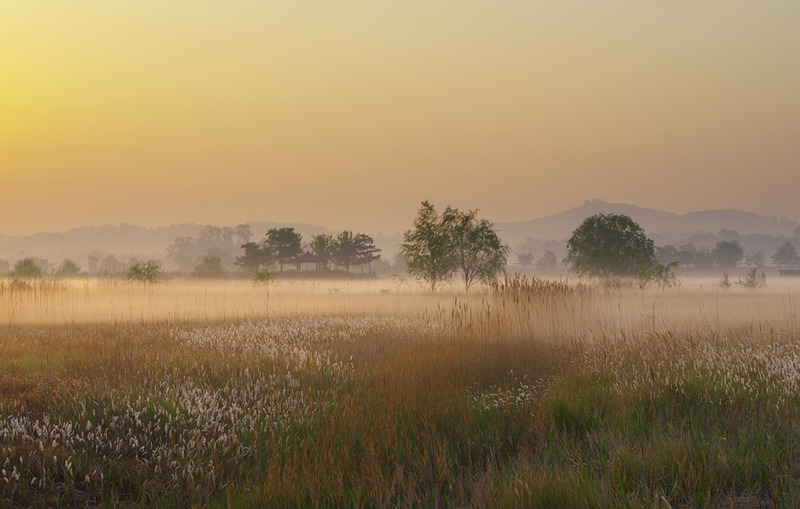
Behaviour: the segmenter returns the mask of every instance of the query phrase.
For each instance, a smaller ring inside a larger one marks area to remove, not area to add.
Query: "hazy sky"
[[[233,224],[250,220],[306,222],[341,229],[393,233],[407,229],[421,200],[481,210],[492,221],[524,220],[556,212],[595,198],[681,212],[713,208],[738,208],[800,220],[800,8],[798,0],[616,1],[485,1],[455,0],[358,1],[60,0],[9,0],[0,10],[0,233],[18,234],[124,222],[153,226],[182,222]]]

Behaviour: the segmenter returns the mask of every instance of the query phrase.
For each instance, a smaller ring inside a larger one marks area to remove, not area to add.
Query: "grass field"
[[[467,294],[453,289],[430,294],[408,281],[286,281],[259,288],[240,281],[170,281],[150,286],[110,280],[0,282],[0,493],[5,505],[196,506],[270,506],[711,507],[793,507],[800,504],[800,359],[799,280],[772,278],[764,289],[719,288],[715,279],[683,280],[677,288],[640,290],[635,284],[511,279]]]

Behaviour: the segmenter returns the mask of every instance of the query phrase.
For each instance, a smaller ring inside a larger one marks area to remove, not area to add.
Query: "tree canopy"
[[[450,239],[451,247],[456,266],[460,269],[467,289],[476,281],[485,281],[493,278],[505,268],[507,257],[510,251],[509,247],[503,244],[494,230],[492,223],[484,219],[478,219],[476,210],[464,212],[448,207],[443,214],[442,219]]]
[[[157,260],[149,260],[146,262],[138,262],[132,265],[128,270],[127,276],[129,280],[142,282],[143,284],[150,283],[157,283],[161,278],[161,270]]]
[[[278,229],[274,227],[266,232],[266,245],[272,250],[282,271],[284,264],[291,263],[298,256],[302,253],[302,238],[301,234],[294,231],[294,228],[288,227]]]
[[[309,246],[313,254],[323,260],[322,265],[323,269],[327,269],[328,263],[334,257],[336,244],[332,235],[324,234],[318,234],[313,237]]]
[[[568,251],[566,259],[572,269],[580,274],[606,277],[638,274],[639,268],[642,264],[653,265],[656,260],[653,241],[646,236],[642,228],[627,215],[605,214],[600,213],[589,217],[573,232],[568,242]]]
[[[261,270],[269,267],[274,261],[274,256],[272,250],[266,245],[253,242],[248,242],[240,246],[245,252],[236,258],[235,264],[241,268],[242,272],[249,276],[253,276]]]
[[[736,240],[732,241],[719,241],[711,252],[711,255],[715,263],[719,268],[726,269],[731,269],[736,267],[738,263],[744,256],[744,251],[742,247]]]
[[[353,240],[355,251],[354,263],[363,268],[363,265],[367,265],[371,273],[371,263],[376,260],[380,259],[380,255],[381,249],[375,247],[373,238],[370,236],[362,233],[358,233]]]
[[[404,241],[401,248],[408,272],[430,283],[432,290],[440,283],[449,279],[456,271],[461,270],[467,289],[476,281],[493,278],[504,269],[510,249],[500,241],[489,220],[477,219],[477,211],[462,212],[448,206],[440,216],[431,203],[425,200],[419,209],[412,228],[404,233]]]
[[[435,290],[437,284],[450,278],[457,269],[456,261],[452,255],[452,240],[446,226],[442,221],[434,206],[429,201],[424,201],[419,209],[412,228],[404,233],[404,240],[401,249],[409,274],[415,275],[431,284],[431,289]]]
[[[11,274],[13,277],[24,278],[38,278],[43,276],[44,272],[33,257],[27,257],[16,262],[12,269]]]

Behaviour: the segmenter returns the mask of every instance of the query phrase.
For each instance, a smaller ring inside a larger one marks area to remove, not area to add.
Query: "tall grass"
[[[426,506],[651,507],[657,503],[699,507],[793,505],[800,503],[800,432],[795,417],[800,409],[800,340],[793,285],[723,291],[703,280],[685,281],[680,288],[642,291],[633,284],[509,279],[481,291],[432,293],[392,283],[293,282],[264,289],[233,283],[177,282],[151,287],[112,282],[43,283],[22,288],[6,281],[0,289],[0,317],[11,325],[0,335],[0,491],[8,503],[22,505],[101,504],[127,506]]]

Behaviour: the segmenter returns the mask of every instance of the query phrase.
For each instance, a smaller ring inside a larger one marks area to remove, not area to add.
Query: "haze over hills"
[[[571,233],[586,217],[598,213],[612,213],[629,215],[640,224],[657,245],[676,244],[689,240],[702,245],[704,241],[711,248],[721,229],[726,237],[752,235],[761,237],[792,238],[800,223],[786,219],[735,210],[711,210],[680,214],[630,205],[592,200],[562,212],[527,221],[494,223],[504,241],[513,249],[531,239],[547,241],[549,246],[560,246]],[[12,262],[25,256],[35,256],[45,258],[56,264],[65,258],[71,258],[82,264],[91,253],[116,254],[123,260],[130,258],[163,258],[167,248],[176,238],[197,236],[203,224],[181,224],[155,228],[148,228],[126,224],[116,226],[80,227],[60,233],[41,233],[25,236],[9,236],[0,234],[0,258]],[[269,228],[290,226],[302,233],[305,241],[318,233],[334,234],[339,233],[322,226],[294,223],[262,222],[247,222],[255,240],[261,239]],[[400,233],[389,235],[378,232],[363,232],[373,236],[377,247],[383,250],[384,259],[390,259],[398,250],[403,237]]]
[[[527,238],[550,240],[559,240],[568,238],[573,230],[586,218],[594,214],[603,213],[625,214],[637,222],[658,245],[679,242],[693,235],[702,234],[716,234],[723,229],[735,231],[742,235],[754,234],[791,237],[800,223],[787,219],[736,210],[709,210],[680,214],[619,203],[608,203],[601,200],[592,200],[565,211],[529,221],[500,223],[495,224],[505,241],[513,247]]]

